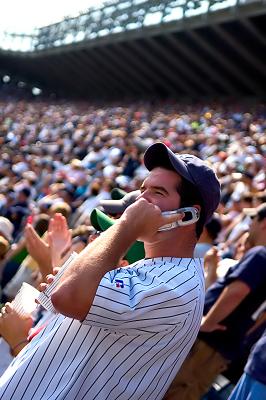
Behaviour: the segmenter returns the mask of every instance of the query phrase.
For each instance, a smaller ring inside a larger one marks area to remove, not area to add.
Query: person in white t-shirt
[[[150,173],[141,186],[141,193],[135,202],[127,208],[115,224],[104,232],[75,258],[64,273],[52,295],[52,303],[58,313],[51,323],[22,350],[0,379],[0,400],[52,400],[59,399],[70,400],[141,399],[158,400],[162,398],[185,358],[196,338],[200,325],[204,301],[204,281],[202,260],[192,258],[195,245],[205,222],[209,220],[218,205],[220,197],[220,186],[214,172],[198,158],[190,155],[175,155],[163,143],[155,143],[147,149],[143,160]],[[144,241],[146,257],[127,267],[115,269],[121,257],[136,239]],[[191,207],[186,211],[175,211],[184,207]]]

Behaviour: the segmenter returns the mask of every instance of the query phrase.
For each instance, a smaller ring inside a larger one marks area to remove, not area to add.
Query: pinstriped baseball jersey
[[[35,337],[29,345],[23,349],[0,379],[0,400],[78,400],[87,399],[134,400],[158,400],[162,398],[190,349],[198,333],[204,304],[204,281],[202,263],[200,259],[176,258],[165,257],[152,259],[142,260],[126,268],[117,269],[106,274],[101,281],[92,306],[85,320],[81,322],[57,314],[47,327]]]

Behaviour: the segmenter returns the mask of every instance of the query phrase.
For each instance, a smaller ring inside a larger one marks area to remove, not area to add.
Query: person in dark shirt
[[[261,337],[255,345],[252,350],[249,357],[242,376],[231,394],[228,400],[243,400],[247,399],[251,400],[266,399],[266,328]]]
[[[196,342],[175,378],[163,400],[199,400],[208,390],[217,375],[227,369],[229,364],[241,355],[245,336],[252,327],[254,323],[252,316],[265,300],[266,276],[266,202],[253,210],[252,221],[249,232],[249,239],[250,248],[238,264],[230,268],[224,278],[219,279],[207,289],[201,329]]]
[[[30,214],[29,203],[31,195],[31,190],[27,187],[22,188],[17,194],[17,199],[7,211],[5,215],[6,219],[7,218],[13,223],[14,227],[14,238],[16,238],[20,231],[22,223],[25,217],[29,216]]]
[[[204,318],[199,338],[205,341],[211,346],[218,350],[226,359],[233,360],[238,354],[241,349],[241,342],[247,332],[252,326],[254,322],[251,317],[253,313],[257,310],[265,298],[266,280],[266,268],[262,266],[266,264],[266,250],[265,246],[255,246],[246,253],[239,263],[229,269],[225,277],[219,279],[207,290],[205,299],[204,314],[205,317],[210,314],[215,306],[215,315],[212,317],[216,324],[216,329],[208,330],[212,328],[207,325],[204,328]],[[224,318],[218,321],[218,313],[217,300],[222,298],[225,299],[225,295],[224,290],[237,281],[241,281],[241,284],[248,286],[249,291],[236,308],[229,313],[230,307],[234,308],[233,300],[230,295],[232,303],[228,301],[227,307],[220,311]],[[236,338],[241,340],[236,342]],[[217,314],[217,323],[216,320],[216,312]]]

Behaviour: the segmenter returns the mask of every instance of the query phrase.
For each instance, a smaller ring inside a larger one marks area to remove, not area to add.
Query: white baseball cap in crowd
[[[0,235],[4,236],[10,243],[13,239],[12,236],[14,229],[14,227],[12,223],[6,218],[2,216],[0,216]]]

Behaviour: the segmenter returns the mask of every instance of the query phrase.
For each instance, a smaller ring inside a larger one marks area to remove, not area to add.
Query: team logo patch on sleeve
[[[115,283],[117,288],[124,288],[124,281],[120,279],[115,279]]]

